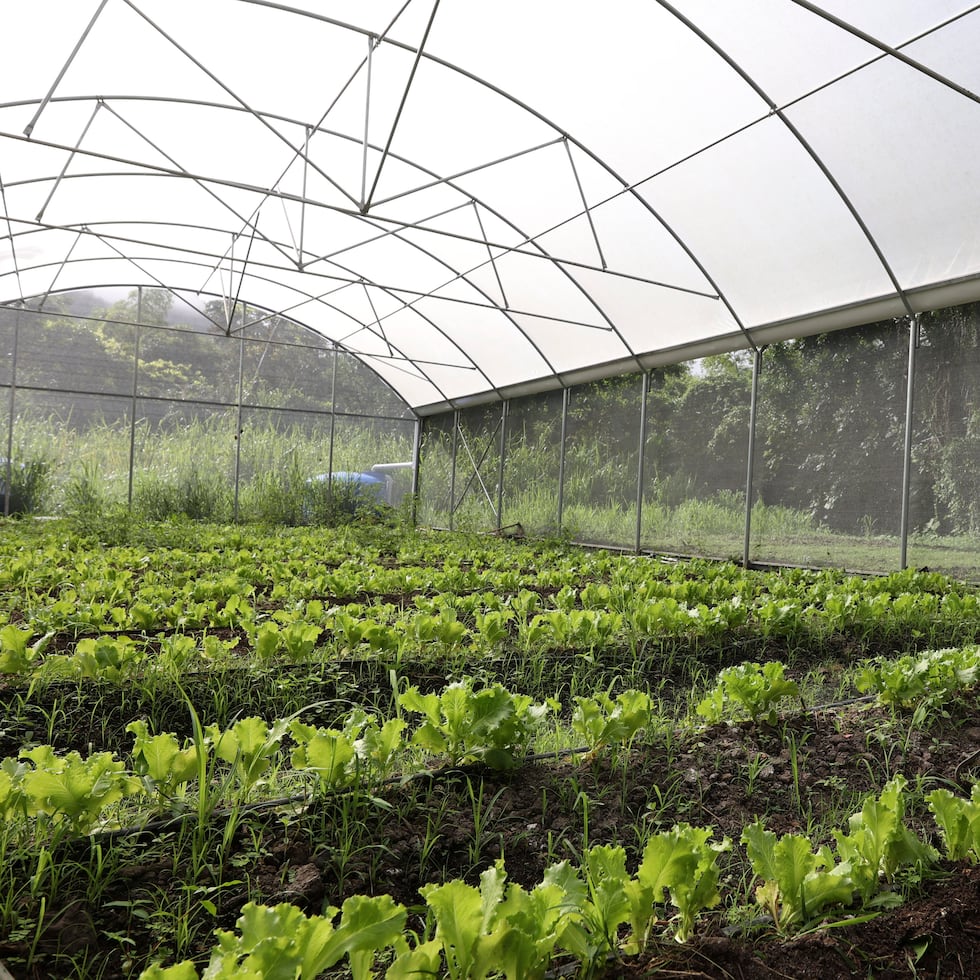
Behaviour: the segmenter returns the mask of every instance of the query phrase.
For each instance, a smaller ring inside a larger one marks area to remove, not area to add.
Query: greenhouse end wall
[[[46,512],[73,512],[83,505],[124,505],[151,519],[182,515],[193,518],[306,522],[302,499],[309,481],[333,472],[366,470],[377,463],[404,463],[412,460],[418,422],[406,405],[359,361],[297,324],[240,306],[226,332],[215,329],[214,323],[172,323],[174,297],[159,290],[138,290],[108,308],[77,309],[86,297],[72,294],[51,297],[48,311],[0,307],[0,455],[5,460],[0,474],[6,487],[6,468],[43,465],[49,473],[42,508]],[[411,477],[399,472],[392,478],[399,498],[411,492]],[[4,493],[0,506],[11,506]]]
[[[700,359],[626,376],[425,419],[421,448],[419,515],[424,524],[489,531],[519,523],[528,534],[561,536],[582,542],[664,554],[697,555],[747,562],[886,572],[908,565],[943,571],[968,580],[980,580],[980,304],[779,343],[762,349]]]

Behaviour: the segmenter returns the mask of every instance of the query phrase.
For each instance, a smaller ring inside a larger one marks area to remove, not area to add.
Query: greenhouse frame
[[[98,465],[130,505],[145,473],[174,465],[173,432],[192,432],[198,472],[227,482],[230,520],[248,514],[255,478],[293,467],[299,480],[412,460],[414,478],[398,492],[413,500],[417,520],[436,527],[563,536],[631,550],[878,571],[913,565],[980,577],[980,150],[980,5],[951,2],[664,2],[460,4],[442,0],[166,3],[161,0],[36,0],[8,18],[0,100],[0,443],[9,512],[13,468],[35,449],[57,460],[61,474]]]

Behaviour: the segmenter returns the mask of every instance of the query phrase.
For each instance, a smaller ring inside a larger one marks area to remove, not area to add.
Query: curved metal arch
[[[428,52],[420,52],[411,45],[386,37],[381,42],[412,53],[418,53],[423,58],[467,78],[520,108],[561,135],[601,167],[624,188],[623,192],[629,194],[653,217],[684,252],[716,293],[751,349],[757,350],[754,340],[725,293],[687,242],[653,206],[634,190],[631,184],[600,156],[592,151],[566,130],[526,103],[492,83],[461,67]],[[321,21],[369,37],[377,36],[369,30],[323,15],[301,10],[270,0],[237,0],[243,3],[272,8]],[[620,336],[625,348],[641,370],[640,355]]]
[[[474,370],[480,373],[487,385],[487,390],[495,392],[499,398],[503,397],[497,387],[492,383],[483,370],[459,343],[450,336],[436,323],[429,317],[413,308],[413,313],[425,322],[461,354],[462,358],[469,362],[469,368],[464,365],[450,365],[465,370]],[[372,280],[365,280],[363,275],[333,260],[331,264],[345,272],[350,278],[346,279],[320,272],[305,272],[301,275],[343,282],[344,286],[366,282],[390,296],[404,306],[403,301],[393,292],[400,287],[387,286]],[[29,232],[21,232],[16,234],[43,234],[45,230],[55,229],[75,232],[79,234],[84,233],[84,229],[100,224],[112,225],[131,224],[142,226],[152,226],[156,225],[180,228],[197,227],[175,222],[140,221],[136,219],[124,221],[110,220],[86,223],[83,229],[73,226],[58,226],[38,223],[37,228]],[[121,238],[121,236],[113,235],[111,240],[122,240],[132,244],[161,248],[171,248],[177,251],[204,256],[219,263],[223,257],[213,253],[207,253],[193,247],[180,247],[142,239]],[[369,324],[362,323],[345,311],[328,303],[323,303],[322,296],[305,292],[293,286],[287,286],[290,291],[305,296],[306,301],[318,302],[351,320],[362,329],[369,329]],[[439,385],[424,371],[420,369],[420,373],[425,381],[447,401],[448,397]],[[256,260],[251,260],[250,265],[276,271],[280,267]],[[437,256],[432,255],[416,244],[402,240],[404,244],[417,248],[441,264],[446,264]],[[417,365],[424,363],[407,355],[395,345],[405,362]],[[348,348],[349,352],[354,356],[367,357],[378,357],[382,356],[366,353],[360,353]],[[127,173],[121,176],[142,178],[155,176],[153,174]],[[28,181],[15,182],[15,187],[25,183],[40,182],[50,178],[32,178]],[[92,233],[94,237],[106,244],[110,243],[110,237]],[[27,270],[58,264],[51,262],[23,268]],[[215,228],[206,229],[221,234],[227,233],[227,229]],[[120,254],[119,259],[135,261],[134,257]],[[70,179],[84,179],[87,175],[77,175]],[[470,284],[473,289],[484,295],[474,284]],[[287,307],[282,312],[285,316],[291,308]],[[495,307],[491,300],[488,305]],[[515,323],[515,329],[521,329]],[[169,259],[175,262],[182,260]],[[167,288],[164,284],[159,288]],[[214,266],[209,269],[213,272]],[[276,285],[283,286],[282,282]],[[282,254],[281,249],[276,250]],[[266,277],[255,277],[261,279]]]
[[[199,184],[211,183],[257,193],[267,199],[272,196],[310,206],[321,207],[360,220],[375,223],[393,223],[399,226],[389,232],[411,247],[418,249],[434,260],[446,266],[454,275],[450,282],[461,279],[478,293],[486,298],[536,352],[550,372],[560,381],[562,375],[555,370],[549,358],[523,327],[512,318],[507,309],[496,304],[489,295],[468,279],[470,273],[486,265],[489,260],[462,272],[416,243],[408,241],[398,235],[398,231],[409,226],[382,216],[370,215],[281,191],[273,191],[229,179],[204,176],[179,169],[172,170],[158,165],[150,165],[99,151],[67,146],[48,141],[30,140],[40,145],[88,156],[141,167],[147,176],[157,175],[190,180]],[[394,158],[420,172],[436,179],[439,184],[449,187],[464,198],[466,203],[475,202],[496,217],[522,237],[525,243],[532,243],[539,252],[527,252],[520,248],[520,254],[538,257],[552,264],[588,301],[616,335],[628,357],[634,360],[638,369],[643,369],[637,355],[599,303],[584,286],[565,267],[572,263],[548,252],[531,236],[496,209],[432,171],[403,156],[391,154]],[[96,98],[105,102],[122,100],[163,102],[168,104],[172,101],[158,97],[126,96],[75,96],[55,97],[56,102],[86,102]],[[430,234],[447,234],[454,239],[499,248],[504,252],[517,250],[503,245],[476,238],[442,232],[434,229],[423,229]],[[210,102],[203,100],[180,99],[175,101],[179,104],[189,104],[238,112],[248,112],[244,107]],[[476,363],[458,344],[435,324],[426,320],[435,329],[476,367]],[[333,137],[355,142],[361,142],[348,135],[323,128],[316,130]],[[268,113],[269,117],[299,125],[303,124],[288,117]],[[0,104],[0,108],[16,105],[32,104],[35,100],[22,100],[12,103]],[[488,386],[487,391],[492,391],[500,398],[504,397],[485,375]],[[0,134],[17,139],[28,140],[15,134]],[[95,175],[65,175],[74,179]],[[250,221],[244,221],[245,227],[254,227]],[[681,288],[666,284],[660,284],[667,288]],[[138,176],[127,171],[123,176]],[[278,251],[286,257],[286,252],[277,247]],[[23,182],[15,182],[10,186],[16,186]]]
[[[254,275],[251,277],[261,282],[266,281],[275,285],[280,288],[286,288],[291,292],[304,297],[304,302],[318,303],[337,314],[350,320],[360,328],[364,328],[366,326],[346,311],[328,302],[324,302],[322,295],[307,293],[294,286],[283,287],[282,283],[265,276]],[[363,362],[367,358],[374,358],[382,356],[358,351],[346,345],[341,341],[337,341],[316,329],[312,324],[288,315],[289,306],[271,315],[282,315],[337,345],[350,354]],[[400,354],[405,363],[410,364],[417,368],[420,375],[444,400],[449,401],[448,397],[441,387],[420,365],[426,362],[410,357],[396,345],[389,345]],[[103,258],[86,257],[77,259],[60,259],[56,261],[47,261],[23,267],[24,271],[33,271],[50,267],[55,268],[61,268],[68,264],[95,262],[103,262],[107,260]],[[187,265],[195,268],[199,267],[205,269],[209,267],[202,262],[196,262],[186,259],[174,257],[166,260],[170,263],[180,265]],[[166,247],[158,243],[135,239],[125,239],[132,244],[156,247]],[[142,257],[118,253],[118,260],[135,264]],[[355,273],[351,273],[352,279],[342,281],[345,287],[364,281],[362,277],[358,278]],[[468,368],[464,365],[446,365],[466,370],[470,369],[482,372],[478,366],[471,361],[472,366]],[[172,290],[185,289],[189,291],[196,291],[193,286],[184,287],[166,286],[157,287]],[[275,271],[277,267],[254,261],[252,265]],[[417,311],[413,311],[417,316],[429,323],[434,329],[439,330],[438,326],[431,323],[427,317]],[[106,236],[91,234],[100,241],[107,242]],[[447,341],[457,347],[466,358],[466,352],[455,345],[451,338],[447,337]],[[198,250],[188,248],[181,250],[193,254]],[[198,252],[202,256],[212,259],[216,256]],[[376,369],[365,363],[366,367],[377,375]],[[263,303],[252,304],[245,300],[247,304],[263,308]],[[70,291],[67,289],[50,290],[48,291],[61,292]],[[186,225],[174,223],[174,227],[182,228]],[[66,231],[78,231],[71,227],[65,227]],[[483,375],[488,384],[495,391],[488,378]],[[138,224],[153,224],[150,222],[131,222]],[[331,278],[326,276],[317,275],[317,278]],[[43,229],[38,229],[35,233],[43,233]],[[209,291],[207,295],[219,295]],[[385,287],[378,286],[383,292]],[[384,381],[390,387],[390,382]],[[385,380],[378,375],[381,380]]]
[[[866,239],[891,283],[908,316],[914,316],[914,311],[904,289],[901,285],[877,241],[858,210],[830,169],[809,141],[759,83],[732,57],[704,31],[679,11],[667,0],[656,1],[713,51],[770,107],[771,113],[775,115],[812,160],[848,211]]]
[[[355,352],[347,350],[344,346],[327,337],[308,324],[289,317],[284,317],[292,323],[320,339],[328,341],[334,347],[323,349],[329,352],[334,349],[354,358],[397,398],[411,415],[403,421],[417,421],[420,417],[391,384],[360,356]],[[84,286],[76,286],[50,291],[56,295],[68,294],[82,290],[97,288],[138,288],[145,284],[119,281],[110,283],[100,282]],[[243,326],[250,327],[281,314],[261,305],[242,302],[243,306],[264,312],[266,316]],[[104,317],[82,316],[75,314],[66,314],[74,320],[91,321],[103,321]],[[145,324],[137,324],[133,321],[115,320],[109,322],[131,325],[148,326]],[[34,294],[23,299],[25,304],[36,298],[40,294]],[[206,294],[216,299],[221,298],[219,294],[211,292]],[[182,287],[167,287],[171,292]],[[169,326],[161,329],[175,329]],[[303,346],[301,345],[282,345],[286,346]],[[321,348],[306,348],[319,350]]]

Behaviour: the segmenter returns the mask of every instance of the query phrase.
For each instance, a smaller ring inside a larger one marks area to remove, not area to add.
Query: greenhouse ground
[[[980,975],[980,872],[972,862],[946,860],[900,870],[870,902],[832,909],[780,935],[755,902],[756,881],[738,839],[759,816],[776,835],[794,833],[822,844],[894,776],[906,777],[908,826],[941,851],[943,842],[923,798],[937,787],[967,796],[980,770],[980,703],[968,676],[958,692],[886,705],[855,687],[856,669],[870,659],[971,643],[980,627],[971,589],[924,574],[870,581],[868,596],[888,596],[869,614],[855,598],[845,615],[832,602],[859,589],[855,579],[831,573],[765,575],[707,563],[639,563],[627,556],[589,555],[561,545],[423,536],[388,528],[291,532],[186,526],[140,528],[126,547],[108,548],[64,525],[35,528],[7,524],[2,567],[4,620],[49,636],[48,645],[19,674],[8,670],[1,686],[0,758],[49,742],[59,753],[112,751],[128,759],[134,719],[184,739],[194,734],[190,706],[206,726],[260,714],[270,721],[302,710],[305,722],[332,725],[354,704],[391,718],[394,688],[438,692],[461,677],[563,702],[557,725],[532,746],[542,757],[499,771],[472,758],[402,761],[409,778],[319,795],[283,767],[202,814],[190,789],[166,814],[110,809],[90,832],[61,838],[46,848],[7,836],[1,908],[0,961],[14,977],[137,977],[150,962],[207,961],[216,928],[232,929],[245,902],[288,902],[313,915],[356,894],[386,894],[409,907],[412,927],[424,929],[419,886],[458,878],[477,886],[481,872],[503,857],[509,880],[530,890],[556,861],[578,862],[590,846],[621,843],[633,868],[646,838],[680,823],[709,828],[734,844],[721,858],[720,903],[700,916],[690,942],[679,944],[669,935],[669,906],[644,954],[608,957],[594,975],[726,978],[969,977]],[[532,651],[515,623],[487,649],[474,619],[494,594],[514,610],[533,593],[540,613],[589,609],[600,600],[599,586],[621,583],[639,597],[642,584],[657,583],[665,607],[638,644],[625,625],[601,641],[557,642],[552,632]],[[165,581],[212,595],[231,578],[259,621],[322,623],[318,646],[299,661],[280,652],[259,661],[254,622],[192,621],[186,599],[181,622],[165,623],[161,604],[151,627],[93,625],[100,604],[136,612]],[[692,710],[720,670],[744,660],[782,662],[805,696],[754,722],[737,715],[709,725]],[[585,749],[568,728],[574,697],[643,688],[655,698],[650,723],[624,743]],[[146,638],[149,654],[126,672],[67,677],[85,636]],[[340,638],[339,609],[354,614],[416,636],[395,650]],[[170,636],[187,635],[213,654],[176,675],[155,671]],[[437,600],[451,605],[465,629],[454,639],[424,639],[418,618]],[[729,583],[748,611],[744,621],[704,628],[709,611],[724,609]],[[790,586],[807,590],[796,620],[767,625],[776,597],[788,610]],[[668,622],[666,592],[699,615]],[[549,967],[553,975],[576,975],[577,964],[559,953]],[[224,660],[202,641],[207,634],[226,644]],[[61,628],[53,625],[59,604],[73,602]],[[933,597],[914,613],[910,596]],[[942,612],[958,596],[958,616]],[[349,595],[338,588],[347,571]]]

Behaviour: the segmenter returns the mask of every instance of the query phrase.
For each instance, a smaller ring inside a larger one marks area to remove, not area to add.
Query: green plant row
[[[56,534],[18,532],[0,544],[0,618],[31,630],[33,638],[50,632],[82,635],[118,631],[202,630],[236,627],[253,632],[270,615],[331,630],[334,610],[356,602],[365,616],[388,628],[403,614],[388,597],[411,597],[418,614],[458,619],[466,633],[457,642],[490,643],[478,618],[498,612],[497,634],[520,649],[541,645],[587,650],[626,641],[634,652],[650,639],[665,636],[720,636],[742,631],[786,639],[842,633],[859,637],[917,631],[927,638],[937,628],[980,619],[977,593],[934,573],[909,571],[868,579],[828,572],[761,574],[728,564],[673,563],[604,554],[567,554],[506,544],[450,545],[432,537],[382,529],[376,536],[347,532],[330,539],[307,530],[278,535],[274,542],[239,528],[205,528],[198,532],[194,550],[173,547],[155,551],[151,568],[145,547],[100,548],[86,539],[59,539]],[[391,567],[390,552],[396,545],[401,556],[399,567]]]
[[[387,896],[348,898],[342,908],[308,917],[291,905],[245,905],[234,932],[222,931],[202,975],[190,960],[168,967],[156,964],[143,972],[140,980],[183,980],[286,976],[310,980],[345,959],[355,980],[368,980],[384,958],[388,980],[437,975],[464,980],[503,976],[509,980],[541,978],[559,957],[575,961],[586,976],[611,958],[639,954],[664,933],[683,943],[692,937],[700,914],[720,904],[718,857],[733,847],[730,839],[713,840],[713,829],[680,824],[646,839],[635,874],[627,870],[626,851],[620,846],[594,845],[585,852],[578,868],[566,861],[551,866],[530,891],[508,880],[502,859],[481,874],[479,888],[458,879],[421,887],[426,924],[421,936],[407,929],[408,910]],[[834,846],[816,846],[803,834],[777,836],[758,821],[745,828],[741,840],[756,880],[755,901],[782,936],[851,908],[850,923],[871,917],[899,900],[889,887],[901,870],[920,875],[940,858],[937,851],[914,834],[906,825],[907,783],[900,775],[889,782],[878,796],[868,796],[844,829],[834,831]],[[977,791],[972,802],[932,793],[929,801],[943,830],[950,858],[957,852],[977,860],[980,799]],[[968,836],[972,850],[962,849]]]
[[[352,709],[340,727],[326,728],[306,724],[295,717],[270,722],[258,717],[241,718],[225,730],[215,725],[201,726],[195,717],[195,737],[180,740],[170,732],[152,733],[144,720],[134,720],[126,728],[134,737],[130,767],[107,751],[84,757],[77,751],[58,756],[49,744],[21,750],[18,756],[0,761],[0,816],[12,825],[19,819],[38,841],[46,830],[55,839],[87,833],[104,821],[106,812],[123,800],[150,800],[154,815],[211,812],[219,803],[241,803],[283,765],[283,741],[288,734],[293,744],[288,759],[293,772],[310,774],[318,792],[325,793],[360,785],[375,786],[394,774],[410,745],[446,767],[477,762],[499,770],[521,766],[535,736],[561,708],[554,698],[538,704],[497,684],[477,688],[470,679],[450,684],[440,693],[423,694],[410,686],[397,697],[399,710],[423,718],[406,740],[407,721],[399,716],[382,722],[361,708]],[[652,706],[648,694],[627,690],[614,698],[607,692],[577,698],[570,725],[592,752],[628,741],[651,722]],[[221,775],[215,767],[217,759],[226,765]],[[190,798],[192,785],[197,786],[198,800]]]
[[[924,651],[895,658],[879,657],[858,666],[854,683],[858,691],[873,693],[878,704],[896,708],[913,708],[913,724],[923,724],[931,710],[940,709],[950,696],[974,688],[980,676],[980,645],[971,645],[966,647]],[[781,705],[790,700],[803,705],[801,690],[797,682],[786,677],[784,664],[776,661],[764,663],[746,662],[720,671],[715,685],[696,706],[696,712],[710,724],[725,720],[776,723]]]
[[[737,598],[714,606],[688,606],[672,598],[647,601],[622,612],[612,609],[576,608],[568,586],[553,597],[563,606],[546,610],[538,592],[522,589],[508,597],[492,591],[452,598],[416,599],[414,608],[403,610],[390,603],[376,607],[360,604],[330,605],[319,599],[302,600],[266,614],[247,598],[251,587],[232,577],[220,598],[206,595],[201,583],[185,584],[182,596],[174,599],[175,589],[168,589],[168,605],[150,602],[146,588],[124,606],[93,601],[83,606],[68,598],[57,599],[24,627],[11,622],[0,628],[0,673],[39,677],[120,680],[148,669],[177,672],[229,663],[265,666],[381,652],[395,665],[405,656],[429,653],[443,657],[458,652],[490,653],[508,648],[522,652],[564,650],[585,654],[627,646],[635,656],[649,640],[687,635],[720,637],[757,626],[774,604],[759,606],[753,612]],[[94,631],[97,635],[79,638],[72,653],[44,655],[49,640],[65,629]],[[917,615],[935,614],[935,596],[926,592],[918,595]],[[220,639],[207,631],[234,631],[231,639]],[[884,597],[893,607],[909,596]],[[203,632],[199,651],[190,633]],[[782,617],[793,606],[779,605]]]

